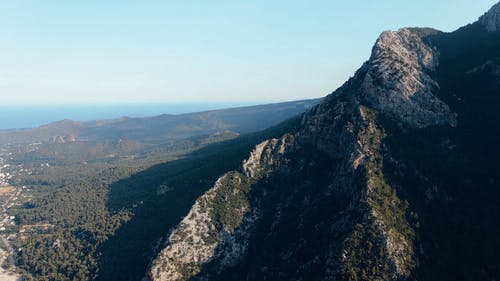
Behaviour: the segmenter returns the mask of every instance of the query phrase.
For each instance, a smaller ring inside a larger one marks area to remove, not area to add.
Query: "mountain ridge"
[[[320,99],[303,100],[243,107],[207,111],[174,115],[165,114],[151,117],[137,118],[122,117],[114,119],[89,121],[80,122],[67,119],[30,129],[0,131],[0,142],[47,142],[55,137],[73,135],[78,140],[89,141],[116,139],[114,140],[124,139],[155,142],[171,139],[180,139],[202,135],[207,135],[227,130],[231,130],[240,133],[246,133],[255,132],[275,125],[302,112],[319,102]]]
[[[480,220],[475,213],[483,213],[481,204],[463,210],[474,183],[480,184],[479,171],[484,168],[490,178],[495,176],[488,163],[476,163],[483,168],[464,172],[470,162],[461,160],[473,157],[484,159],[467,135],[472,130],[483,132],[490,148],[498,135],[499,117],[489,120],[489,131],[481,131],[475,121],[484,114],[492,115],[500,101],[494,94],[499,92],[498,72],[481,71],[473,77],[461,71],[462,67],[487,59],[494,59],[500,48],[500,41],[484,22],[485,15],[479,22],[450,33],[444,33],[430,29],[407,28],[384,32],[376,42],[369,60],[342,86],[304,114],[299,128],[278,139],[267,140],[256,146],[239,170],[230,172],[221,177],[222,181],[232,175],[238,179],[220,188],[220,182],[206,193],[214,197],[202,197],[206,208],[194,208],[184,222],[197,213],[212,219],[200,221],[198,227],[211,230],[195,234],[213,238],[210,250],[202,259],[188,258],[204,240],[190,243],[193,232],[185,233],[185,237],[172,239],[154,261],[147,275],[152,280],[288,280],[431,280],[435,278],[484,279],[500,277],[500,269],[494,266],[497,255],[484,264],[469,262],[467,267],[457,268],[457,258],[467,259],[471,251],[477,255],[492,256],[483,249],[489,241],[497,250],[499,245],[490,239],[478,248],[466,247],[457,253],[445,243],[447,239],[455,246],[461,246],[466,238],[445,233],[442,224],[455,229],[459,223],[475,227],[472,221],[462,222],[459,216],[450,220],[427,211],[444,205]],[[483,95],[474,100],[467,90],[475,85]],[[476,202],[497,202],[491,195],[478,196]],[[426,149],[437,152],[434,160],[426,159]],[[439,161],[455,163],[450,170],[439,166]],[[454,172],[453,168],[462,171],[463,177],[446,178]],[[169,251],[179,243],[189,246],[182,251]],[[489,227],[486,235],[491,238],[500,230]],[[497,210],[486,217],[492,222],[499,215]],[[443,175],[440,179],[426,166],[440,171]],[[493,186],[484,188],[495,194],[496,181],[492,179]],[[472,108],[462,105],[462,100],[473,101]],[[434,257],[441,257],[445,262],[431,264]],[[500,2],[486,14],[488,18],[499,7]],[[454,80],[466,83],[463,88],[454,84]],[[461,45],[474,45],[474,53]],[[480,49],[485,41],[492,48]],[[397,138],[404,140],[409,144],[398,144]],[[415,144],[409,140],[410,136],[419,141]],[[422,155],[413,155],[412,150],[419,151]],[[222,208],[225,216],[216,215]],[[480,50],[481,57],[477,57],[476,49]],[[477,37],[477,41],[471,41],[469,37]],[[487,101],[489,106],[478,106]],[[227,217],[238,218],[228,222]],[[475,231],[473,237],[481,239]],[[449,184],[458,186],[451,190]],[[496,67],[498,62],[489,63]]]
[[[496,32],[500,31],[500,2],[496,4],[490,9],[490,10],[480,17],[478,21],[490,32]]]

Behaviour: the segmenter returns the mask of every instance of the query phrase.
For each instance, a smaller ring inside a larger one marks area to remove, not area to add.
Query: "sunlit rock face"
[[[398,119],[410,126],[420,128],[429,126],[446,124],[455,125],[456,118],[447,105],[436,97],[435,93],[439,91],[439,84],[428,75],[438,67],[439,53],[434,49],[425,43],[422,37],[430,33],[437,33],[437,31],[426,29],[413,29],[405,28],[397,31],[385,31],[378,39],[373,49],[371,57],[366,66],[366,74],[364,78],[363,89],[364,94],[375,108]]]

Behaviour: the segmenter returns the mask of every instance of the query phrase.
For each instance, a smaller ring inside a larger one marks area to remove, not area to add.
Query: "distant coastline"
[[[155,104],[107,104],[83,105],[0,105],[0,130],[12,129],[31,128],[57,121],[65,119],[69,119],[77,121],[85,121],[117,118],[126,116],[129,117],[145,117],[166,114],[178,114],[233,107],[253,105],[258,103],[211,103]]]

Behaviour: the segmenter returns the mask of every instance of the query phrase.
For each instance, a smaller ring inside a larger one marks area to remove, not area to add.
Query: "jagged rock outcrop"
[[[215,186],[196,201],[188,215],[183,219],[179,225],[170,235],[168,241],[168,245],[160,254],[151,269],[150,278],[153,280],[180,280],[196,274],[199,269],[199,265],[207,262],[214,255],[215,249],[219,241],[210,237],[215,230],[216,232],[216,226],[211,215],[212,208],[207,206],[207,202],[212,201],[221,185],[226,184],[229,180],[229,175],[225,175],[216,182]],[[232,184],[241,184],[241,178],[233,178],[237,182]]]
[[[479,22],[490,32],[496,32],[500,31],[500,2],[499,2],[490,9],[489,11],[479,18]]]
[[[456,118],[447,105],[434,95],[439,91],[439,84],[432,79],[428,72],[435,71],[438,65],[439,57],[438,51],[434,49],[423,41],[422,36],[438,32],[430,29],[413,29],[406,28],[395,31],[385,31],[379,38],[374,46],[370,60],[365,66],[366,72],[363,83],[363,92],[374,108],[392,116],[413,127],[424,127],[443,124],[455,125]]]
[[[353,213],[352,217],[359,216],[359,210],[363,210],[362,219],[353,219],[353,225],[340,227],[334,230],[344,238],[342,245],[332,245],[328,252],[330,257],[323,280],[334,280],[339,278],[347,280],[361,276],[366,272],[370,272],[381,280],[405,278],[409,276],[415,264],[415,258],[412,247],[414,234],[406,219],[406,207],[398,197],[395,190],[387,184],[383,175],[383,169],[381,148],[384,136],[383,130],[377,122],[377,114],[386,114],[394,118],[395,111],[377,111],[372,107],[365,106],[370,100],[362,84],[366,69],[361,69],[350,82],[345,85],[314,110],[305,114],[302,130],[297,134],[300,141],[313,144],[318,148],[336,159],[337,163],[329,189],[335,195],[349,198],[347,208],[341,211],[346,214]],[[372,250],[363,252],[365,240],[382,241],[384,242],[371,244]],[[363,261],[373,259],[376,255],[378,260],[371,265],[366,265]]]
[[[248,194],[252,185],[261,178],[272,172],[282,164],[284,154],[293,148],[294,143],[292,135],[285,135],[280,140],[274,139],[267,140],[257,145],[251,153],[249,158],[243,163],[241,172],[229,172],[218,179],[215,185],[196,201],[188,215],[183,219],[177,228],[173,230],[168,239],[166,248],[162,250],[149,270],[148,276],[150,280],[187,280],[199,273],[202,266],[217,257],[221,257],[220,268],[233,264],[245,251],[247,246],[245,241],[248,235],[247,231],[258,217],[259,209],[249,207]]]
[[[54,136],[51,138],[51,142],[53,143],[62,144],[73,142],[74,142],[77,140],[75,135],[71,134],[72,135],[60,135]]]

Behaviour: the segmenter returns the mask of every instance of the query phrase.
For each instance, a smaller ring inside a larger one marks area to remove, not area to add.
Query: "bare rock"
[[[397,31],[385,31],[378,39],[372,51],[371,58],[365,66],[366,70],[363,85],[363,93],[374,108],[392,116],[412,127],[420,128],[435,125],[456,125],[456,117],[447,105],[434,95],[439,91],[439,84],[434,81],[428,73],[434,71],[438,65],[439,53],[425,43],[422,37],[422,30],[405,28]]]
[[[479,23],[483,25],[489,32],[495,32],[500,31],[500,2],[496,4],[495,4],[491,9],[482,16],[479,19]]]

